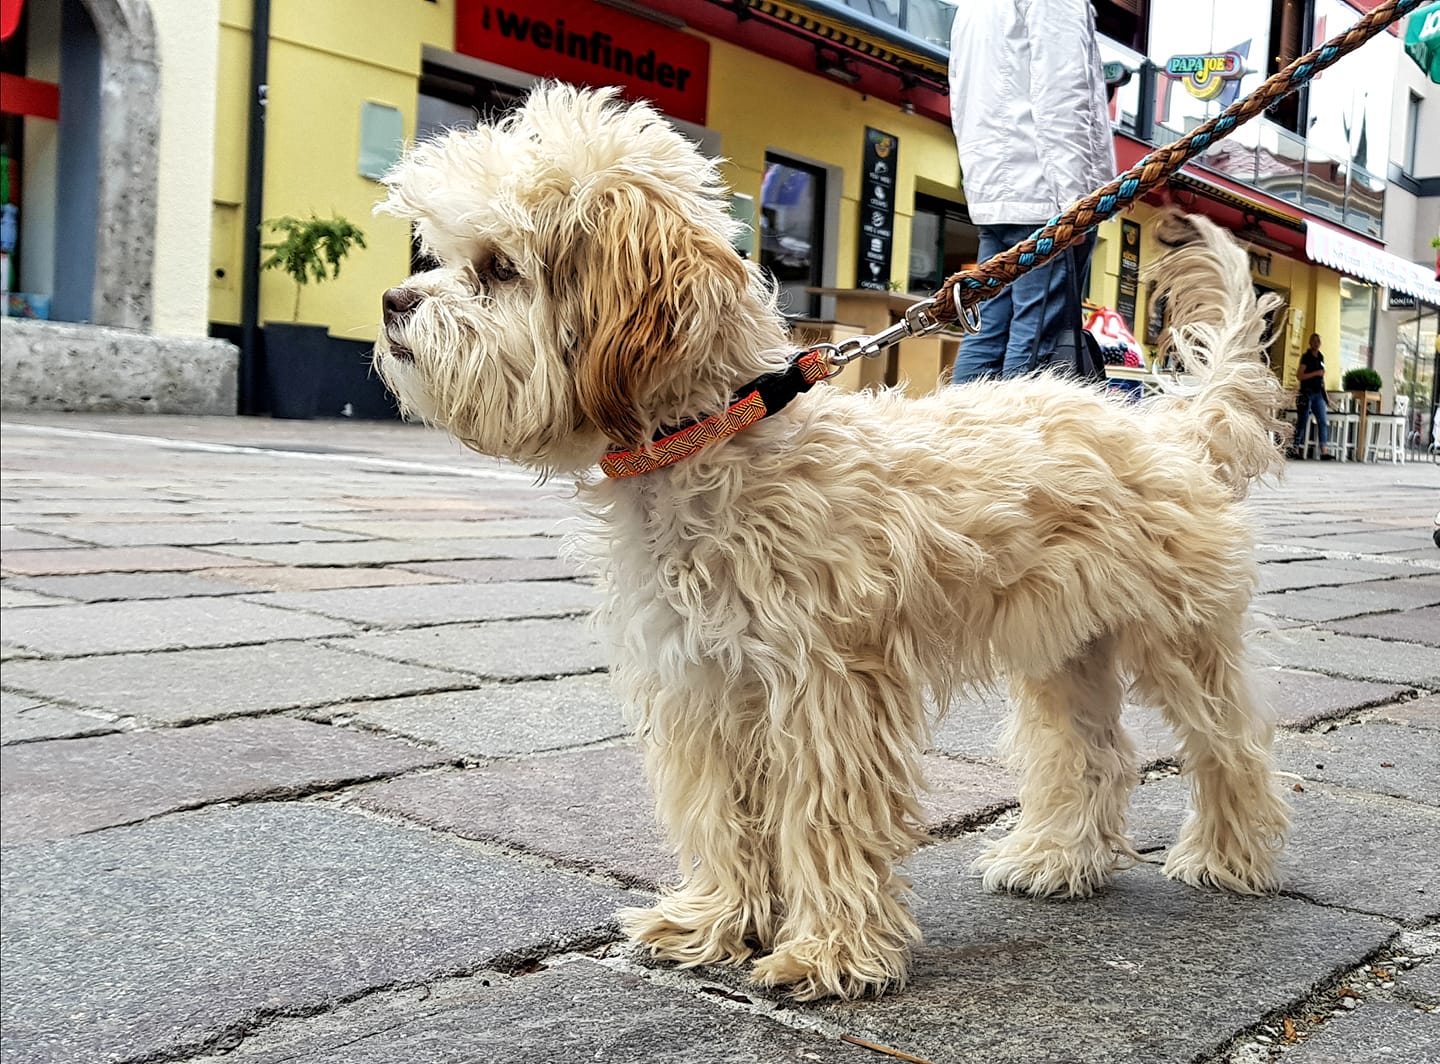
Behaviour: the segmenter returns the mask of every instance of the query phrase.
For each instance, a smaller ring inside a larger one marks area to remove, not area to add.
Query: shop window
[[[978,229],[972,224],[965,206],[922,194],[917,194],[911,225],[911,245],[907,285],[908,292],[929,295],[940,288],[947,276],[976,264],[979,246]]]
[[[1340,277],[1341,303],[1339,349],[1341,374],[1353,368],[1371,367],[1373,362],[1372,350],[1377,294],[1375,286],[1347,277]]]
[[[806,290],[820,285],[822,276],[825,193],[825,175],[822,169],[767,153],[761,192],[760,219],[760,263],[776,281],[780,310],[789,317],[816,317],[820,300]]]
[[[1400,323],[1397,332],[1395,395],[1409,397],[1409,423],[1405,434],[1412,449],[1426,450],[1434,441],[1434,414],[1440,395],[1440,350],[1437,346],[1437,327],[1440,323],[1440,309],[1421,303],[1408,319]]]

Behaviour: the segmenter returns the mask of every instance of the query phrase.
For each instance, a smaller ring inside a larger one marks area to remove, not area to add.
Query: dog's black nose
[[[421,303],[424,297],[419,291],[402,286],[386,289],[382,301],[384,320],[387,325],[401,321]]]

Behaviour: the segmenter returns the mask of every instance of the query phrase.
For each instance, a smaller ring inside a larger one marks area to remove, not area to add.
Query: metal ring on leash
[[[935,314],[936,301],[933,297],[919,301],[908,308],[900,321],[872,336],[852,337],[836,343],[822,343],[814,345],[811,350],[827,353],[824,360],[832,367],[830,377],[836,376],[849,363],[861,357],[874,358],[891,346],[906,339],[927,335],[946,327],[947,322]],[[956,323],[967,333],[972,334],[978,331],[980,324],[979,306],[962,307]]]

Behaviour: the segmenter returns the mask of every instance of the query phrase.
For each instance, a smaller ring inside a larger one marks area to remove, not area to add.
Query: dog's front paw
[[[1205,844],[1198,832],[1182,832],[1180,839],[1168,854],[1162,871],[1169,877],[1196,887],[1211,887],[1248,895],[1274,894],[1281,886],[1278,868],[1279,838],[1268,844],[1241,846],[1233,840],[1227,847],[1219,848]]]
[[[811,940],[789,943],[755,962],[751,978],[756,985],[769,989],[784,989],[795,1000],[808,1001],[826,997],[849,999],[881,995],[885,990],[902,988],[907,978],[909,955],[908,945],[898,940],[894,943],[867,943],[863,953],[839,944]]]
[[[634,941],[649,951],[651,956],[687,967],[709,964],[737,965],[746,961],[755,951],[754,945],[747,941],[746,930],[733,915],[710,921],[698,920],[698,911],[676,912],[673,899],[665,898],[652,909],[632,908],[621,910],[617,915],[626,934]]]
[[[992,844],[973,863],[972,870],[981,875],[983,888],[990,892],[1021,893],[1037,897],[1088,897],[1103,887],[1114,869],[1133,860],[1133,851],[1122,852],[1098,845],[1064,848],[1016,833]]]

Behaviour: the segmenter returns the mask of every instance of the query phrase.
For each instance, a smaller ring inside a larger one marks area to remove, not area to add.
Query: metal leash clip
[[[932,313],[937,300],[930,298],[919,301],[908,308],[901,320],[872,336],[851,337],[836,344],[821,344],[816,347],[828,351],[826,360],[832,368],[831,376],[838,374],[847,364],[861,357],[874,358],[890,347],[906,339],[927,335],[944,327],[947,323]],[[978,306],[960,307],[960,318],[957,324],[969,334],[978,331],[980,319]]]

